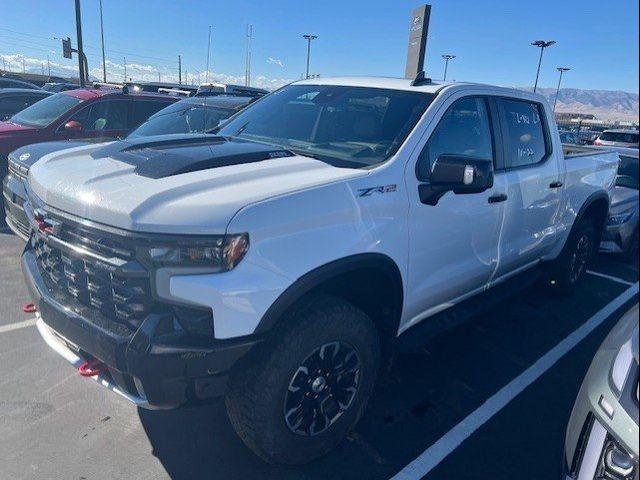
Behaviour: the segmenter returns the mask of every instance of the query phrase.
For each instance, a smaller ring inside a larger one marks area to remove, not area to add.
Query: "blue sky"
[[[129,76],[157,79],[159,70],[164,81],[177,77],[177,55],[182,54],[184,68],[191,74],[205,71],[208,26],[213,25],[210,77],[234,80],[244,76],[245,24],[252,23],[254,31],[252,72],[254,80],[273,85],[298,78],[305,70],[306,45],[302,33],[314,33],[320,37],[313,43],[311,71],[326,76],[351,74],[403,76],[410,12],[419,2],[411,0],[323,1],[288,0],[176,1],[103,0],[106,47],[110,76],[122,79],[123,56],[127,57]],[[516,86],[531,85],[534,81],[538,50],[529,44],[536,39],[553,39],[559,43],[545,51],[540,86],[554,87],[557,81],[556,66],[572,67],[562,82],[567,87],[638,92],[638,2],[634,0],[597,1],[593,0],[482,1],[474,0],[431,0],[433,5],[427,57],[428,75],[441,79],[443,66],[440,55],[448,52],[458,56],[450,65],[448,78]],[[76,62],[62,59],[60,42],[51,37],[71,36],[75,46],[74,0],[22,0],[3,2],[0,18],[0,53],[13,69],[21,69],[24,55],[26,67],[36,70],[49,53],[54,69],[76,67]],[[82,0],[84,37],[92,73],[99,74],[101,68],[98,0]]]

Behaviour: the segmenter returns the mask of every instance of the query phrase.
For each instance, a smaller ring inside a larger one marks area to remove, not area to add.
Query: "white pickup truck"
[[[521,91],[474,84],[371,78],[337,78],[299,81],[262,98],[209,135],[162,136],[78,147],[46,155],[30,169],[26,186],[31,237],[22,258],[24,275],[38,310],[38,329],[47,343],[85,374],[139,406],[164,409],[224,394],[231,423],[245,443],[266,461],[293,464],[308,461],[330,451],[358,421],[373,389],[380,364],[389,356],[399,335],[436,314],[529,268],[542,265],[556,288],[568,292],[579,280],[603,230],[619,160],[614,152],[564,155],[551,109],[542,97]]]

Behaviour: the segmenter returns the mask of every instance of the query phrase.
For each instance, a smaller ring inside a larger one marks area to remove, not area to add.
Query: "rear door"
[[[506,170],[504,177],[506,185],[505,218],[500,243],[498,268],[494,278],[514,272],[535,262],[551,250],[557,237],[558,216],[563,188],[560,162],[565,160],[562,151],[554,152],[547,113],[543,104],[514,98],[498,98],[497,101],[504,141]]]

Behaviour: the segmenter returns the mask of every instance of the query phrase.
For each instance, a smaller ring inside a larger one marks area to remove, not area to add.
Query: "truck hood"
[[[51,153],[62,150],[87,145],[92,143],[88,141],[70,140],[63,140],[59,141],[43,142],[24,146],[17,149],[10,154],[13,161],[28,169],[30,167],[44,156]]]
[[[73,148],[46,155],[30,169],[28,183],[31,191],[47,205],[94,222],[131,231],[185,234],[223,234],[231,218],[244,206],[286,193],[365,175],[367,171],[334,167],[318,160],[294,154],[279,147],[253,142],[244,142],[206,135],[165,135]]]

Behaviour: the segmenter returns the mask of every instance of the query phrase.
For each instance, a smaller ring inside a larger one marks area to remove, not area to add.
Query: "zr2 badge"
[[[391,193],[396,192],[397,188],[397,184],[390,184],[392,185],[381,186],[366,188],[358,190],[358,197],[366,197],[370,196],[374,194],[378,194]]]

